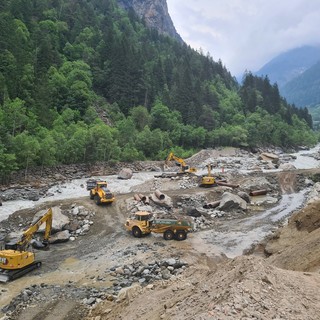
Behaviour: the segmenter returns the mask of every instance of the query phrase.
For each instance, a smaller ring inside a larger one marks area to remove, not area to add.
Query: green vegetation
[[[115,1],[87,0],[70,1],[64,0],[2,0],[0,6],[0,178],[4,182],[13,170],[24,169],[26,173],[31,166],[46,166],[94,161],[128,161],[150,159],[165,159],[170,149],[183,158],[202,148],[221,146],[251,146],[274,145],[286,147],[300,145],[311,145],[317,142],[311,127],[312,120],[306,109],[297,109],[280,97],[277,85],[272,86],[267,78],[256,77],[249,73],[240,86],[220,61],[216,62],[208,55],[199,53],[187,46],[147,28],[132,12],[127,13],[119,9]]]

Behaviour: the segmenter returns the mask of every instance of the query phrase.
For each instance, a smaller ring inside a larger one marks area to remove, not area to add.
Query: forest
[[[268,77],[257,77],[248,72],[244,75],[242,83],[238,83],[221,61],[214,61],[211,56],[148,28],[132,11],[126,12],[119,8],[115,0],[1,0],[0,5],[0,179],[5,182],[13,172],[35,166],[39,167],[100,161],[162,160],[173,150],[179,157],[187,157],[199,149],[223,146],[247,147],[280,146],[284,148],[314,145],[319,139],[312,126],[312,118],[307,109],[299,109],[280,96],[277,85],[270,83]]]

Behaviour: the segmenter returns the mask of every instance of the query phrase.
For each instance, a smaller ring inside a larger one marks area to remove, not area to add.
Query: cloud
[[[209,52],[215,60],[221,59],[228,69],[235,75],[241,74],[245,70],[256,71],[278,54],[299,46],[319,44],[320,14],[320,1],[293,0],[289,1],[267,0],[167,0],[170,15],[177,30],[187,44],[196,49],[201,49],[204,53]]]

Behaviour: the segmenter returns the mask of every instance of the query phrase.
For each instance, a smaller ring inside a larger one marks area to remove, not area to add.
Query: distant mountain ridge
[[[281,95],[285,97],[287,101],[301,107],[319,104],[320,102],[319,86],[320,82],[320,46],[305,46],[293,49],[279,55],[266,64],[254,74],[260,76],[268,76],[271,82],[278,84]]]
[[[268,75],[271,82],[277,83],[280,88],[284,86],[287,83],[300,75],[320,60],[320,47],[308,46],[304,46],[302,47],[296,48],[283,53],[279,55],[266,64],[259,70],[254,75],[263,76]]]
[[[281,92],[286,98],[289,103],[294,103],[298,106],[313,106],[320,103],[320,60],[300,75],[287,83],[281,88]]]

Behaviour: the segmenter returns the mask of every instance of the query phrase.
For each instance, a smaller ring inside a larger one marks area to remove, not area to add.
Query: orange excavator
[[[7,282],[15,279],[20,277],[29,272],[41,266],[41,262],[35,260],[35,256],[34,252],[29,251],[28,249],[31,244],[33,237],[43,223],[46,223],[44,236],[42,241],[40,245],[37,245],[37,249],[44,249],[48,247],[49,243],[49,238],[51,233],[52,225],[52,209],[50,208],[47,212],[38,219],[27,229],[23,233],[19,240],[15,242],[10,242],[5,244],[5,249],[0,251],[0,282]]]

